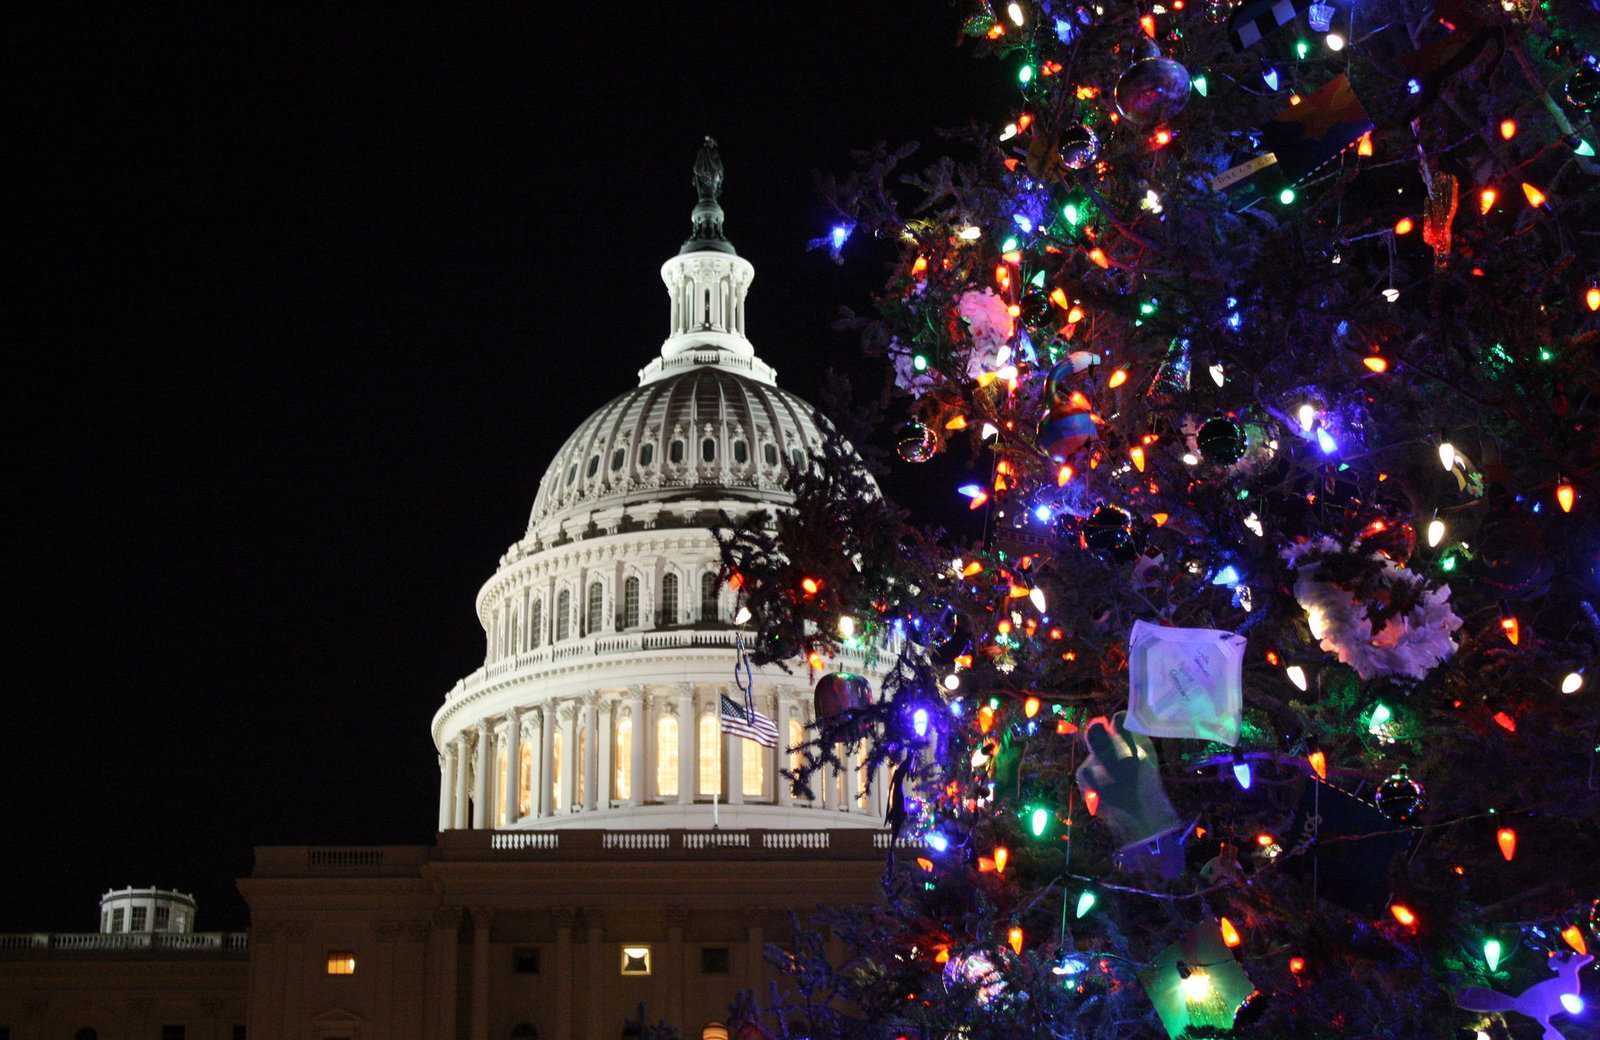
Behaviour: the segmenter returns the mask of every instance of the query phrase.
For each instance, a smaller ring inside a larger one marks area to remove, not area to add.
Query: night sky
[[[95,929],[99,894],[113,886],[158,884],[197,894],[201,930],[244,928],[247,914],[232,881],[250,871],[254,844],[428,843],[435,825],[438,771],[427,725],[450,685],[483,662],[473,595],[521,532],[545,464],[580,419],[634,382],[666,333],[667,302],[657,269],[688,235],[693,153],[706,132],[722,144],[728,236],[758,272],[749,300],[749,333],[786,388],[815,399],[824,368],[853,363],[856,338],[829,328],[840,304],[864,307],[884,268],[863,250],[842,270],[804,246],[832,223],[811,171],[848,172],[851,151],[1002,113],[1004,72],[955,47],[958,15],[940,4],[668,3],[319,13],[309,5],[272,9],[34,7],[3,14],[10,177],[3,647],[6,737],[0,823],[0,931]]]

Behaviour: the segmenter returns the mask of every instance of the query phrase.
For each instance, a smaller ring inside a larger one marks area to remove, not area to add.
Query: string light
[[[1499,125],[1499,132],[1501,137],[1505,140],[1510,140],[1516,135],[1518,128],[1516,121],[1514,119],[1508,118],[1501,121]]]
[[[1483,957],[1490,972],[1497,971],[1503,952],[1502,944],[1496,939],[1490,938],[1483,943]]]
[[[1440,544],[1446,533],[1446,526],[1444,522],[1435,516],[1429,523],[1426,530],[1426,540],[1429,547],[1434,548]]]
[[[1514,858],[1517,840],[1516,832],[1511,827],[1503,827],[1497,832],[1496,839],[1500,851],[1505,860],[1509,862]]]
[[[1572,694],[1577,692],[1582,688],[1584,681],[1582,670],[1570,672],[1563,678],[1560,689],[1563,694]]]
[[[1574,503],[1576,494],[1575,489],[1570,483],[1564,481],[1555,488],[1555,494],[1558,504],[1564,513],[1570,513]]]
[[[1524,195],[1528,203],[1531,207],[1538,208],[1543,206],[1546,201],[1546,197],[1544,193],[1532,185],[1526,182],[1522,182],[1521,187]]]
[[[1486,187],[1479,192],[1479,200],[1480,214],[1486,216],[1497,200],[1498,196],[1497,190],[1492,187]]]
[[[1240,934],[1236,928],[1227,917],[1220,917],[1219,923],[1223,940],[1226,946],[1231,948],[1238,947],[1242,941]]]

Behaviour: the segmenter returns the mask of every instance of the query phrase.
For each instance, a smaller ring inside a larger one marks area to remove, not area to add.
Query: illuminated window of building
[[[698,785],[698,794],[706,796],[720,795],[720,765],[721,737],[718,716],[708,711],[701,716],[698,725],[699,776]]]
[[[600,631],[602,624],[603,596],[603,585],[599,582],[594,582],[589,585],[587,606],[585,635],[592,635]]]
[[[178,932],[188,932],[188,917],[186,911],[179,909],[174,912],[173,923],[174,930]]]
[[[124,912],[123,908],[114,908],[111,912],[111,925],[109,931],[114,933],[123,932]]]
[[[529,644],[531,648],[538,648],[542,643],[542,600],[536,599],[532,605],[529,624],[530,634]]]
[[[728,974],[730,971],[731,959],[729,947],[701,947],[701,973],[706,974]]]
[[[788,725],[788,743],[791,750],[789,756],[790,772],[798,772],[804,764],[804,754],[799,748],[804,741],[804,726],[798,718],[791,716]]]
[[[660,612],[662,625],[673,625],[677,623],[678,605],[678,593],[679,581],[677,575],[669,572],[663,576],[661,586],[661,608]]]
[[[130,931],[137,932],[145,931],[148,919],[148,908],[144,906],[136,906],[131,908]]]
[[[624,945],[621,949],[621,963],[620,974],[625,975],[651,975],[651,953],[649,945]]]
[[[624,583],[623,610],[622,624],[624,629],[632,629],[637,627],[639,623],[640,607],[640,583],[638,577],[628,577]]]
[[[519,816],[525,817],[532,814],[532,749],[531,742],[525,741],[520,745],[519,754],[518,806]]]
[[[633,733],[632,718],[625,718],[618,719],[615,738],[616,745],[615,758],[614,797],[621,799],[631,798],[631,768]]]
[[[679,758],[679,730],[678,719],[671,717],[663,717],[657,723],[657,770],[657,794],[662,797],[676,797],[679,792],[678,780]]]
[[[503,746],[497,751],[495,775],[495,801],[497,826],[505,826],[507,821],[507,757],[506,750]]]
[[[354,951],[349,949],[337,949],[328,951],[327,958],[327,975],[354,975],[356,963]]]
[[[742,793],[746,796],[757,797],[764,796],[766,789],[766,748],[752,740],[744,737],[742,748]]]
[[[562,768],[563,734],[558,731],[553,735],[551,765],[553,781],[553,804],[559,810],[564,807],[563,791],[564,785],[564,774]]]
[[[579,806],[586,804],[586,761],[587,727],[579,729],[576,736],[575,775],[576,802]]]
[[[570,591],[563,589],[558,595],[556,604],[555,631],[555,641],[561,641],[567,639],[570,631]]]
[[[717,619],[718,613],[718,599],[719,583],[717,573],[705,573],[701,579],[701,596],[700,615],[702,620],[713,621]]]

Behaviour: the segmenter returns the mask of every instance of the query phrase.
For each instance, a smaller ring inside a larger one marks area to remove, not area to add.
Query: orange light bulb
[[[1378,374],[1382,374],[1388,370],[1389,365],[1386,359],[1380,356],[1374,355],[1363,358],[1363,363],[1371,372]]]
[[[1118,369],[1113,372],[1108,381],[1108,388],[1115,389],[1126,383],[1128,379],[1128,372],[1124,369]]]
[[[1398,221],[1394,227],[1394,233],[1398,235],[1404,235],[1410,233],[1414,228],[1414,221],[1409,217],[1403,217]]]
[[[1146,467],[1146,461],[1144,449],[1139,446],[1134,446],[1130,451],[1130,457],[1137,470],[1142,473]]]
[[[804,592],[808,595],[813,595],[820,590],[820,584],[817,580],[810,577],[804,577],[801,582],[801,586]]]
[[[1518,620],[1513,616],[1506,616],[1501,619],[1500,624],[1507,639],[1513,645],[1518,645],[1520,638],[1520,626]]]
[[[1097,815],[1099,800],[1098,792],[1092,789],[1084,788],[1083,792],[1086,808],[1091,816]]]
[[[1109,269],[1110,265],[1109,259],[1101,247],[1096,247],[1087,253],[1090,260],[1103,269]]]
[[[1582,931],[1577,925],[1571,925],[1561,931],[1562,939],[1580,955],[1587,955],[1586,942]]]
[[[1326,780],[1327,776],[1327,769],[1325,753],[1319,749],[1311,752],[1308,756],[1308,760],[1314,773],[1322,780]]]
[[[1516,135],[1518,127],[1514,119],[1507,118],[1499,123],[1499,132],[1503,139],[1510,140]]]
[[[994,851],[993,857],[996,873],[1003,873],[1009,857],[1009,850],[1003,846],[998,846]]]
[[[1585,302],[1587,307],[1592,311],[1600,311],[1600,287],[1592,286],[1585,292]]]
[[[1021,955],[1024,938],[1024,933],[1022,928],[1018,927],[1011,927],[1008,933],[1008,941],[1015,954]]]
[[[1506,827],[1500,829],[1497,834],[1497,843],[1504,860],[1511,861],[1515,855],[1517,837],[1516,833],[1512,828]]]
[[[1407,907],[1401,904],[1393,904],[1390,908],[1391,913],[1398,922],[1407,927],[1415,926],[1417,920],[1413,912]]]
[[[1527,201],[1529,205],[1536,208],[1544,205],[1546,201],[1546,196],[1541,190],[1526,182],[1522,182],[1521,187]]]
[[[980,732],[984,734],[989,733],[993,726],[994,720],[994,710],[987,705],[985,705],[979,709],[978,720]]]
[[[1373,155],[1373,147],[1371,130],[1361,136],[1358,142],[1357,151],[1358,156],[1368,157]]]
[[[1495,204],[1497,200],[1498,194],[1496,189],[1492,187],[1486,187],[1480,192],[1479,197],[1480,214],[1486,215]]]
[[[1030,719],[1037,715],[1041,707],[1041,703],[1038,697],[1028,697],[1024,704],[1024,716]]]
[[[1239,946],[1242,941],[1240,934],[1236,928],[1227,917],[1221,917],[1219,921],[1222,937],[1225,945],[1231,948]]]
[[[1570,513],[1575,500],[1575,488],[1568,483],[1564,482],[1556,487],[1555,493],[1558,504],[1563,512]]]

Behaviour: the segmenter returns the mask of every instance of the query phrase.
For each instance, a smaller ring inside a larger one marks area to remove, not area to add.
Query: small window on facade
[[[716,444],[714,439],[707,438],[702,441],[701,451],[702,461],[709,463],[715,461],[716,451]]]
[[[730,950],[726,947],[702,947],[701,952],[701,971],[705,974],[728,974],[730,970]]]
[[[666,626],[677,624],[678,606],[678,578],[676,574],[668,573],[662,577],[661,598],[661,625]]]
[[[620,974],[625,975],[651,975],[651,951],[649,945],[624,945],[621,951],[621,963]]]
[[[779,459],[779,454],[776,445],[770,443],[763,446],[763,458],[767,466],[777,466]]]
[[[638,454],[638,464],[641,466],[649,466],[653,460],[653,444],[647,443],[640,446]]]
[[[124,913],[124,908],[114,908],[111,912],[111,924],[110,931],[114,933],[119,933],[123,931]]]
[[[577,471],[577,464],[573,463],[569,467],[566,477],[566,485],[570,487],[575,482]]]
[[[745,440],[736,440],[733,444],[733,456],[736,463],[743,464],[748,461],[748,449]]]
[[[598,632],[602,627],[603,585],[599,582],[594,582],[589,586],[586,617],[586,629],[585,634],[592,635]]]
[[[354,951],[347,949],[337,949],[328,951],[326,972],[330,975],[354,975],[356,963]]]
[[[185,1026],[180,1024],[164,1024],[161,1028],[161,1040],[185,1040]]]
[[[798,718],[791,717],[788,726],[788,744],[791,749],[790,756],[790,771],[799,772],[805,761],[804,751],[798,750],[804,741],[804,727]]]
[[[675,440],[670,443],[669,450],[669,459],[672,464],[681,464],[684,460],[684,442],[680,440]]]
[[[538,974],[540,970],[540,951],[536,948],[521,948],[513,950],[512,971],[519,974]]]
[[[168,926],[170,922],[170,908],[163,905],[159,905],[155,907],[154,916],[154,925],[157,930],[165,930]]]
[[[799,448],[791,449],[791,458],[793,467],[798,470],[803,467],[803,455]]]
[[[612,454],[610,469],[614,472],[620,470],[625,462],[626,454],[625,449],[618,448]]]
[[[555,638],[558,642],[567,639],[570,633],[570,592],[564,589],[558,595],[556,607],[555,628],[556,626]]]
[[[624,583],[624,598],[622,623],[624,629],[632,629],[637,627],[639,623],[640,605],[640,582],[638,577],[628,577]]]
[[[599,456],[592,456],[586,468],[586,477],[593,477],[597,472],[599,465]]]
[[[188,932],[188,918],[186,912],[180,909],[174,913],[173,922],[173,927],[176,932]]]
[[[542,600],[535,599],[532,605],[529,624],[530,632],[529,644],[531,648],[538,648],[542,642]]]
[[[148,919],[148,908],[143,906],[131,907],[130,927],[130,931],[139,932],[145,930]]]
[[[702,576],[701,583],[701,595],[700,616],[703,621],[713,621],[717,619],[718,613],[718,599],[719,583],[716,573],[707,573]]]

